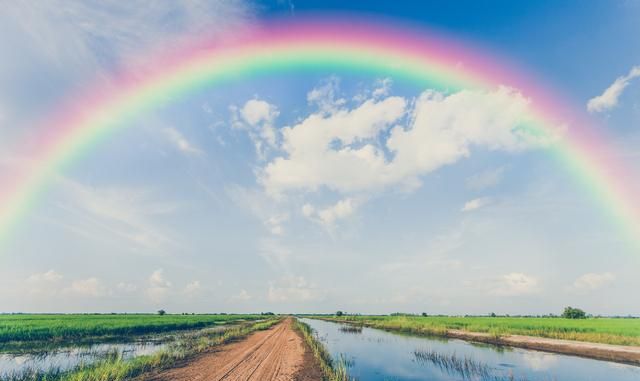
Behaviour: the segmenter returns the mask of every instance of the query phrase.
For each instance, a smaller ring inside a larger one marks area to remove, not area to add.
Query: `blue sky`
[[[556,313],[570,303],[597,314],[640,314],[637,300],[639,255],[569,170],[550,156],[545,142],[511,139],[521,113],[500,112],[504,109],[523,110],[527,107],[518,89],[440,94],[386,77],[353,76],[329,70],[312,74],[292,73],[241,81],[218,88],[208,88],[141,116],[97,146],[57,177],[19,228],[0,256],[0,304],[2,311],[150,311],[161,307],[169,311],[275,311],[324,312],[339,309],[355,312],[506,313]],[[320,13],[368,14],[438,31],[501,56],[544,80],[612,135],[611,145],[638,178],[640,100],[640,33],[638,1],[546,2],[382,2],[300,1],[217,1],[169,2],[149,8],[144,2],[45,1],[35,5],[10,5],[0,18],[0,177],[20,162],[19,141],[42,133],[34,122],[53,110],[79,86],[108,80],[114,70],[203,31],[214,34],[275,17],[285,20]],[[425,127],[437,120],[458,120],[470,109],[493,123],[464,119],[453,127],[458,138],[452,140]],[[366,167],[356,158],[337,154],[341,147],[357,150],[372,146]],[[405,136],[396,125],[416,133]]]

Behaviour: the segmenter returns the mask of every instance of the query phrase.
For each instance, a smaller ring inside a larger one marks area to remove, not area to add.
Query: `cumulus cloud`
[[[174,145],[176,149],[185,154],[190,155],[194,155],[198,156],[203,154],[204,152],[200,149],[196,147],[185,138],[184,135],[174,128],[164,128],[163,131],[168,141]]]
[[[538,282],[537,278],[523,273],[513,272],[491,281],[490,290],[489,290],[491,294],[501,296],[515,296],[531,294],[539,291]]]
[[[479,209],[488,205],[491,203],[491,199],[487,197],[482,197],[480,198],[476,198],[469,201],[464,204],[464,205],[461,209],[462,212],[468,212]]]
[[[287,157],[277,157],[264,168],[259,180],[270,194],[278,194],[287,190],[300,189],[315,190],[322,186],[341,191],[350,191],[364,189],[375,184],[377,175],[384,170],[385,162],[384,155],[381,150],[365,140],[374,138],[378,133],[403,116],[407,102],[401,97],[390,97],[380,101],[370,100],[365,102],[357,108],[352,110],[343,109],[327,116],[317,113],[311,115],[300,123],[292,127],[282,128],[283,141],[282,148],[286,153]]]
[[[304,302],[319,299],[319,294],[317,288],[303,277],[299,276],[290,276],[288,277],[284,277],[276,281],[269,282],[269,288],[267,297],[270,302]]]
[[[253,99],[246,102],[243,107],[239,108],[235,105],[230,106],[232,127],[246,130],[255,147],[256,153],[261,160],[265,159],[270,149],[276,148],[278,135],[274,125],[276,119],[279,115],[279,111],[276,106],[259,99]]]
[[[603,93],[589,100],[587,104],[587,108],[589,112],[601,112],[609,110],[615,107],[618,103],[620,97],[625,89],[635,78],[640,77],[640,66],[634,66],[628,74],[617,78]]]
[[[409,102],[401,97],[388,97],[381,99],[369,99],[353,109],[341,107],[328,113],[313,113],[296,125],[282,129],[283,141],[281,148],[285,154],[270,161],[259,175],[259,181],[271,195],[293,190],[317,190],[323,187],[343,193],[365,192],[393,185],[418,186],[420,176],[469,156],[474,147],[513,152],[544,146],[551,143],[556,137],[539,135],[527,129],[529,100],[513,88],[501,87],[492,91],[464,90],[450,95],[428,90],[415,100],[412,108],[408,109]],[[409,120],[408,127],[400,124],[405,118]],[[382,134],[383,130],[389,137],[385,140]]]
[[[60,281],[63,277],[61,274],[52,269],[42,273],[38,273],[30,275],[27,279],[28,282],[55,282]]]
[[[580,291],[592,291],[603,287],[612,283],[616,279],[615,275],[609,272],[605,272],[603,273],[587,273],[579,277],[574,281],[573,286],[574,289]]]
[[[333,227],[338,220],[347,218],[354,214],[361,203],[361,200],[354,198],[345,198],[330,206],[320,209],[316,209],[312,204],[304,204],[302,208],[302,213],[305,217],[318,222],[328,228]]]
[[[95,297],[103,296],[107,293],[107,289],[98,278],[94,277],[89,278],[81,280],[76,280],[71,283],[70,287],[64,291],[82,296]]]
[[[271,123],[280,114],[276,107],[263,100],[255,99],[247,101],[241,110],[241,114],[243,118],[249,125],[254,126],[264,122]]]
[[[160,302],[164,300],[168,294],[173,284],[165,278],[163,269],[156,269],[150,276],[148,280],[148,287],[146,293],[150,300],[154,302]]]

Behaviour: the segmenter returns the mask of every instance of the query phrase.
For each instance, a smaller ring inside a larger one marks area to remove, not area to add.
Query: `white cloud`
[[[490,282],[490,293],[499,296],[514,296],[531,294],[539,291],[538,281],[535,277],[521,273],[514,272],[504,275],[501,277]]]
[[[386,146],[397,155],[391,165],[393,171],[391,178],[395,181],[427,173],[470,156],[472,147],[480,147],[494,151],[515,152],[543,146],[550,143],[555,137],[543,136],[528,130],[530,101],[515,89],[504,87],[491,91],[465,90],[449,95],[427,90],[417,99],[412,115],[412,125],[410,129],[397,127],[392,130]]]
[[[241,114],[243,118],[249,125],[254,126],[264,122],[272,123],[275,118],[280,114],[276,107],[263,100],[255,99],[251,100],[247,101],[241,110]]]
[[[391,78],[386,78],[376,81],[376,83],[377,87],[372,91],[372,96],[375,98],[384,97],[388,96],[393,82]]]
[[[148,287],[146,291],[147,295],[151,301],[158,303],[164,300],[168,294],[173,284],[165,278],[163,269],[156,269],[151,275],[148,280]]]
[[[603,273],[587,273],[579,277],[574,281],[573,286],[575,290],[584,291],[592,291],[603,287],[612,283],[616,279],[615,275],[609,272],[605,272]]]
[[[253,141],[257,155],[262,160],[266,158],[267,152],[277,146],[278,134],[274,126],[275,121],[279,114],[277,107],[263,100],[257,99],[253,99],[246,102],[242,108],[235,106],[230,106],[231,118],[231,123],[234,128],[243,129],[247,130],[250,138]]]
[[[357,108],[352,110],[343,109],[326,116],[319,114],[312,114],[300,123],[292,127],[286,127],[282,129],[283,140],[282,147],[288,157],[277,157],[264,168],[259,180],[270,194],[278,194],[286,190],[301,189],[315,190],[322,185],[335,190],[348,191],[368,188],[384,169],[385,163],[384,155],[381,150],[365,140],[374,138],[378,133],[403,116],[405,111],[406,101],[399,97],[390,97],[380,101],[370,100],[365,102]],[[338,143],[338,148],[332,148],[333,143]]]
[[[249,9],[242,1],[214,1],[202,0],[161,2],[150,4],[143,0],[119,1],[115,0],[101,1],[68,0],[64,1],[41,1],[32,3],[10,2],[3,7],[0,23],[10,26],[13,33],[0,38],[7,41],[18,39],[22,47],[33,48],[34,54],[62,67],[82,68],[88,70],[98,67],[108,67],[122,61],[129,61],[144,51],[155,50],[173,46],[177,42],[207,33],[211,35],[217,34],[232,26],[241,24],[248,14]],[[4,52],[6,57],[11,57],[10,52]],[[0,46],[13,46],[8,43]]]
[[[174,128],[167,127],[163,129],[164,133],[167,138],[179,151],[188,155],[195,155],[199,156],[205,153],[202,150],[196,147],[185,138],[179,131]]]
[[[261,220],[265,228],[271,233],[275,235],[283,235],[285,232],[284,223],[289,220],[289,215],[286,211],[282,211],[276,203],[266,195],[258,190],[250,189],[236,185],[228,185],[225,189],[227,195],[236,205],[248,211]]]
[[[306,279],[300,276],[289,276],[276,281],[269,282],[269,288],[267,297],[270,302],[304,302],[319,299],[319,293],[316,287],[308,282]]]
[[[306,203],[302,208],[302,213],[305,217],[318,222],[328,228],[333,227],[338,220],[347,218],[354,214],[361,203],[361,200],[353,198],[346,198],[341,200],[340,200],[335,204],[322,209],[316,209],[313,205]]]
[[[332,75],[324,84],[313,89],[307,94],[307,100],[309,104],[317,107],[320,114],[326,115],[331,114],[337,111],[346,104],[346,99],[338,96],[340,79]]]
[[[503,166],[500,167],[486,170],[469,177],[466,180],[466,185],[469,189],[477,191],[487,189],[493,187],[497,185],[501,182],[505,172],[506,168]]]
[[[530,102],[514,89],[501,87],[493,91],[465,90],[449,95],[431,91],[424,92],[416,101],[409,113],[409,127],[396,126],[407,114],[408,101],[400,97],[389,97],[380,100],[370,99],[353,109],[339,108],[325,114],[315,112],[295,126],[282,128],[283,140],[281,148],[287,156],[277,157],[264,167],[258,178],[268,193],[275,194],[293,190],[317,190],[322,187],[343,193],[371,191],[392,185],[417,186],[420,176],[469,156],[473,147],[512,152],[544,146],[552,142],[556,136],[543,136],[527,129]],[[383,131],[389,132],[389,137],[385,140],[379,135]]]
[[[468,212],[479,209],[490,204],[491,203],[491,199],[487,197],[483,197],[481,198],[477,198],[469,201],[465,203],[463,207],[461,209],[462,212]]]
[[[600,95],[593,98],[588,101],[587,108],[589,112],[600,112],[609,110],[615,107],[618,103],[619,98],[625,89],[633,79],[640,77],[640,66],[634,66],[627,75],[619,77]]]
[[[60,281],[63,277],[61,274],[52,269],[46,272],[42,273],[33,274],[28,277],[27,280],[29,282],[55,282]]]
[[[64,290],[67,292],[83,296],[96,297],[105,295],[107,291],[106,287],[102,285],[101,281],[97,277],[92,277],[87,279],[81,280],[76,280],[72,282],[70,287]]]
[[[89,187],[68,179],[59,179],[69,203],[72,207],[62,206],[74,212],[83,211],[89,220],[90,226],[98,229],[102,232],[106,231],[125,239],[139,247],[157,249],[168,245],[174,247],[178,245],[170,236],[161,229],[155,221],[160,216],[174,213],[180,206],[174,202],[158,201],[152,198],[152,190],[123,187]]]

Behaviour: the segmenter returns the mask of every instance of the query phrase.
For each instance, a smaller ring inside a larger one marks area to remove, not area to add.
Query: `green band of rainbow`
[[[551,91],[541,88],[535,79],[518,73],[494,57],[464,45],[423,31],[407,30],[388,24],[359,22],[335,22],[315,18],[293,23],[279,23],[251,31],[224,43],[208,42],[153,60],[153,66],[128,72],[114,80],[112,85],[95,88],[74,98],[53,117],[35,142],[31,142],[28,149],[29,163],[3,182],[0,198],[0,243],[8,238],[12,229],[35,205],[39,195],[46,190],[51,178],[115,130],[131,125],[127,121],[140,114],[204,88],[247,78],[291,71],[349,71],[404,79],[433,88],[452,91],[464,88],[494,88],[500,85],[515,87],[531,100],[531,118],[541,133],[558,135],[558,126],[567,123],[570,127],[553,150],[614,220],[635,242],[640,236],[640,205],[629,181],[629,172],[608,148],[606,139],[591,128]]]

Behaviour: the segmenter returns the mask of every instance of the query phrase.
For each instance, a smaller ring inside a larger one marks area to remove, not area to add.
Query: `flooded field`
[[[43,352],[21,353],[8,353],[0,354],[0,379],[7,375],[16,374],[27,371],[47,371],[55,369],[63,371],[72,369],[81,364],[90,364],[114,355],[120,356],[124,359],[132,358],[137,356],[151,354],[164,348],[167,345],[161,341],[142,341],[144,342],[124,343],[115,343],[97,344],[79,347],[65,347]]]
[[[144,355],[151,355],[167,347],[169,343],[208,333],[223,332],[230,325],[221,325],[214,327],[195,330],[145,336],[126,342],[102,342],[98,340],[90,344],[67,344],[56,346],[48,346],[44,349],[38,347],[16,350],[3,350],[0,354],[0,380],[7,378],[8,376],[37,371],[41,372],[58,371],[62,372],[74,369],[80,365],[89,365],[101,360],[116,356],[125,360]]]
[[[310,319],[301,319],[314,329],[329,351],[334,359],[343,358],[348,362],[350,375],[360,380],[385,381],[411,381],[415,380],[446,381],[472,380],[477,381],[506,381],[510,380],[545,381],[585,381],[608,380],[625,381],[640,380],[640,367],[563,355],[521,349],[470,343],[460,340],[406,336],[369,328],[355,329],[345,329],[342,324]]]

